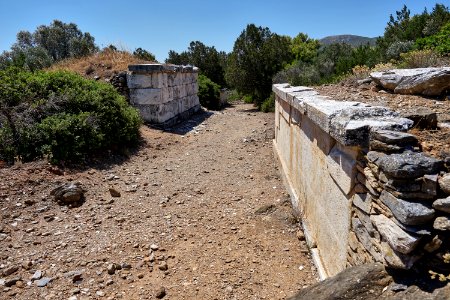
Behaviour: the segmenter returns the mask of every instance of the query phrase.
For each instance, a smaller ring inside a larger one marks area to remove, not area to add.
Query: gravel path
[[[279,176],[272,152],[273,115],[256,112],[251,105],[237,104],[221,112],[199,115],[192,121],[183,123],[170,132],[165,132],[143,126],[142,133],[145,145],[125,161],[112,156],[97,166],[80,170],[51,167],[43,161],[0,169],[0,285],[0,299],[181,299],[285,299],[304,287],[316,282],[318,276],[313,266],[300,230]],[[70,208],[56,204],[49,192],[59,184],[78,180],[85,190],[85,202],[79,207]],[[111,197],[110,188],[120,193],[120,197]]]

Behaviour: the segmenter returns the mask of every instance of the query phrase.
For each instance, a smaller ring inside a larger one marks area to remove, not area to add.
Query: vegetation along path
[[[42,161],[0,169],[0,200],[1,204],[0,253],[3,286],[0,291],[0,298],[5,299],[227,299],[285,299],[304,287],[316,282],[318,276],[313,266],[287,194],[283,188],[272,152],[273,114],[258,113],[250,104],[236,104],[220,112],[205,113],[166,132],[142,126],[144,145],[127,160],[118,162],[111,158],[111,163],[83,170],[63,169],[52,167]],[[57,204],[50,192],[57,184],[79,180],[85,190],[85,201],[80,207],[70,208]]]

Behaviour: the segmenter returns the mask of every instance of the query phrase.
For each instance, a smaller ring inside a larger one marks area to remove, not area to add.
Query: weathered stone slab
[[[132,105],[157,105],[162,104],[162,89],[153,89],[150,88],[146,89],[130,89],[130,101]]]
[[[424,224],[432,220],[434,216],[435,211],[427,205],[419,202],[411,202],[401,199],[396,198],[390,193],[384,190],[380,195],[380,199],[392,212],[395,218],[405,225],[419,225]]]
[[[414,122],[413,127],[423,129],[436,129],[438,122],[437,113],[425,107],[416,107],[414,108],[405,108],[400,111],[400,113],[402,116],[411,120]]]
[[[408,178],[417,178],[427,174],[436,174],[443,166],[443,161],[442,161],[419,152],[413,152],[407,151],[400,154],[391,154],[379,158],[376,163],[385,174],[390,177],[403,179]]]
[[[414,264],[420,257],[421,256],[412,256],[405,254],[403,254],[391,248],[389,244],[385,242],[382,242],[381,245],[384,258],[388,266],[397,269],[410,269]]]
[[[435,196],[437,195],[438,177],[437,173],[433,175],[425,175],[423,176],[423,180],[421,190],[423,192],[430,195]]]
[[[353,197],[353,205],[357,207],[363,211],[368,214],[370,214],[372,201],[372,197],[368,194],[366,193],[364,194],[355,194]]]
[[[437,96],[442,94],[446,90],[450,89],[450,67],[445,67],[441,68],[429,68],[407,69],[396,69],[385,72],[374,72],[369,75],[377,84],[398,94],[420,94],[428,96]]]
[[[388,286],[392,279],[388,274],[382,264],[376,263],[374,264],[367,264],[348,268],[334,277],[325,280],[308,287],[301,290],[295,295],[287,299],[290,300],[321,299],[370,299],[374,295],[381,295],[385,287]]]
[[[392,249],[404,254],[408,254],[414,250],[420,241],[420,237],[414,236],[404,231],[391,220],[383,215],[371,215],[370,218],[375,226],[378,230],[383,238],[388,242]]]
[[[448,198],[439,199],[433,202],[433,205],[432,205],[434,209],[448,213],[450,213],[450,196],[446,197]]]
[[[391,145],[405,146],[406,145],[415,145],[419,142],[418,141],[416,136],[408,133],[396,131],[384,130],[375,130],[371,131],[371,138],[382,142]]]
[[[336,146],[332,148],[332,149],[327,157],[327,168],[331,177],[332,177],[345,194],[349,194],[351,191],[355,183],[356,167],[356,160],[351,157]]]

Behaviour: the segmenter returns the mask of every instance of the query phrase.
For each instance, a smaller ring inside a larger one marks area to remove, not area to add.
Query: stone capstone
[[[407,254],[413,251],[416,247],[420,240],[420,238],[412,235],[404,231],[391,220],[383,215],[372,215],[370,218],[375,226],[378,230],[383,238],[388,242],[392,249],[404,254]]]
[[[427,96],[438,96],[444,93],[445,91],[450,89],[450,67],[445,67],[441,68],[429,68],[407,69],[396,69],[383,72],[374,72],[369,75],[374,81],[376,83],[386,89],[391,90],[395,93],[402,94],[421,94]]]
[[[392,154],[381,157],[376,162],[380,169],[389,177],[402,179],[411,178],[417,178],[427,174],[436,174],[443,166],[443,161],[437,159],[418,152],[413,152],[407,151],[400,154]]]
[[[384,130],[375,130],[371,132],[371,138],[375,140],[377,140],[386,144],[393,145],[401,146],[410,145],[415,145],[419,142],[418,141],[416,136],[408,133],[396,131]]]
[[[429,206],[419,202],[411,202],[401,199],[396,198],[390,193],[384,190],[383,190],[380,196],[380,200],[391,210],[395,218],[402,223],[406,225],[419,225],[424,224],[430,221],[434,218],[435,213],[434,209],[430,208]]]

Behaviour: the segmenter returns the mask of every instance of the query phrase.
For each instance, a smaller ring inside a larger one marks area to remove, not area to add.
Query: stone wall
[[[167,126],[174,124],[180,119],[186,118],[200,109],[200,105],[198,97],[198,71],[197,67],[154,64],[141,64],[137,65],[130,65],[127,77],[127,83],[129,90],[130,103],[139,110],[145,122]]]
[[[273,89],[276,99],[274,150],[280,164],[284,180],[290,192],[293,206],[301,216],[306,238],[321,277],[325,278],[336,274],[349,266],[376,261],[395,268],[409,268],[423,257],[441,257],[445,249],[450,228],[448,186],[450,179],[444,172],[449,168],[441,161],[427,156],[420,152],[419,144],[413,135],[404,133],[412,124],[411,120],[399,117],[398,113],[385,108],[349,101],[337,101],[321,96],[309,87],[291,87],[286,84],[274,84]]]

